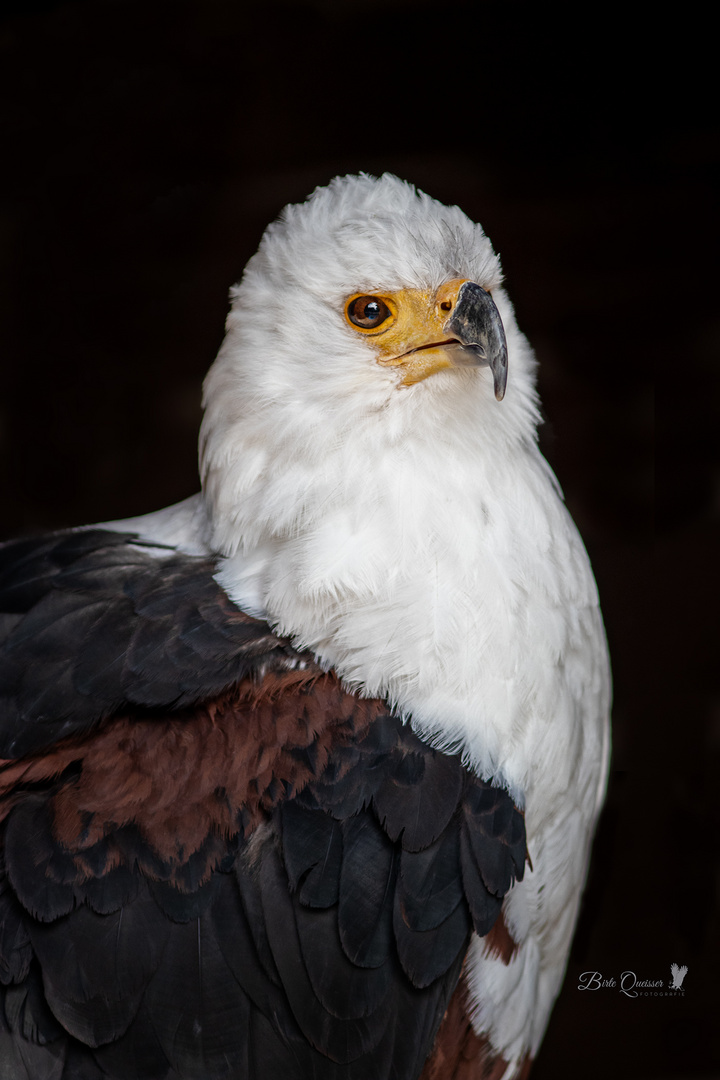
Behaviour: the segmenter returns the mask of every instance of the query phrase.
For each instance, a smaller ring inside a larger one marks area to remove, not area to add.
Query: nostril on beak
[[[449,299],[441,302],[440,309],[446,312],[452,310],[452,303]]]

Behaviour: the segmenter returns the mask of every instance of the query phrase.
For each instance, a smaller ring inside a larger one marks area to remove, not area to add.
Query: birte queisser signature
[[[579,976],[578,990],[615,990],[628,997],[635,998],[642,996],[684,996],[685,992],[683,981],[687,972],[687,966],[682,966],[672,963],[670,967],[672,978],[665,983],[661,978],[639,978],[634,971],[624,970],[619,977],[612,975],[608,976],[598,971],[586,971]]]

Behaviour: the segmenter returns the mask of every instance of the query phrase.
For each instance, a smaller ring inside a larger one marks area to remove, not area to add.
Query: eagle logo
[[[682,984],[688,969],[687,966],[679,966],[674,963],[671,964],[672,982],[670,989],[674,990],[678,990],[682,989]]]

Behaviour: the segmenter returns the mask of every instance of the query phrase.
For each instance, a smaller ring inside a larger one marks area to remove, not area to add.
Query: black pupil
[[[386,320],[390,313],[386,305],[381,299],[366,296],[357,298],[350,306],[349,315],[352,322],[363,328],[373,328],[378,326]]]

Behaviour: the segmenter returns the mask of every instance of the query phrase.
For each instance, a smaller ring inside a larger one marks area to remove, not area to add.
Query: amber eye
[[[387,304],[379,297],[364,295],[351,300],[347,308],[347,315],[351,323],[363,329],[370,329],[377,328],[391,316],[391,312]]]

